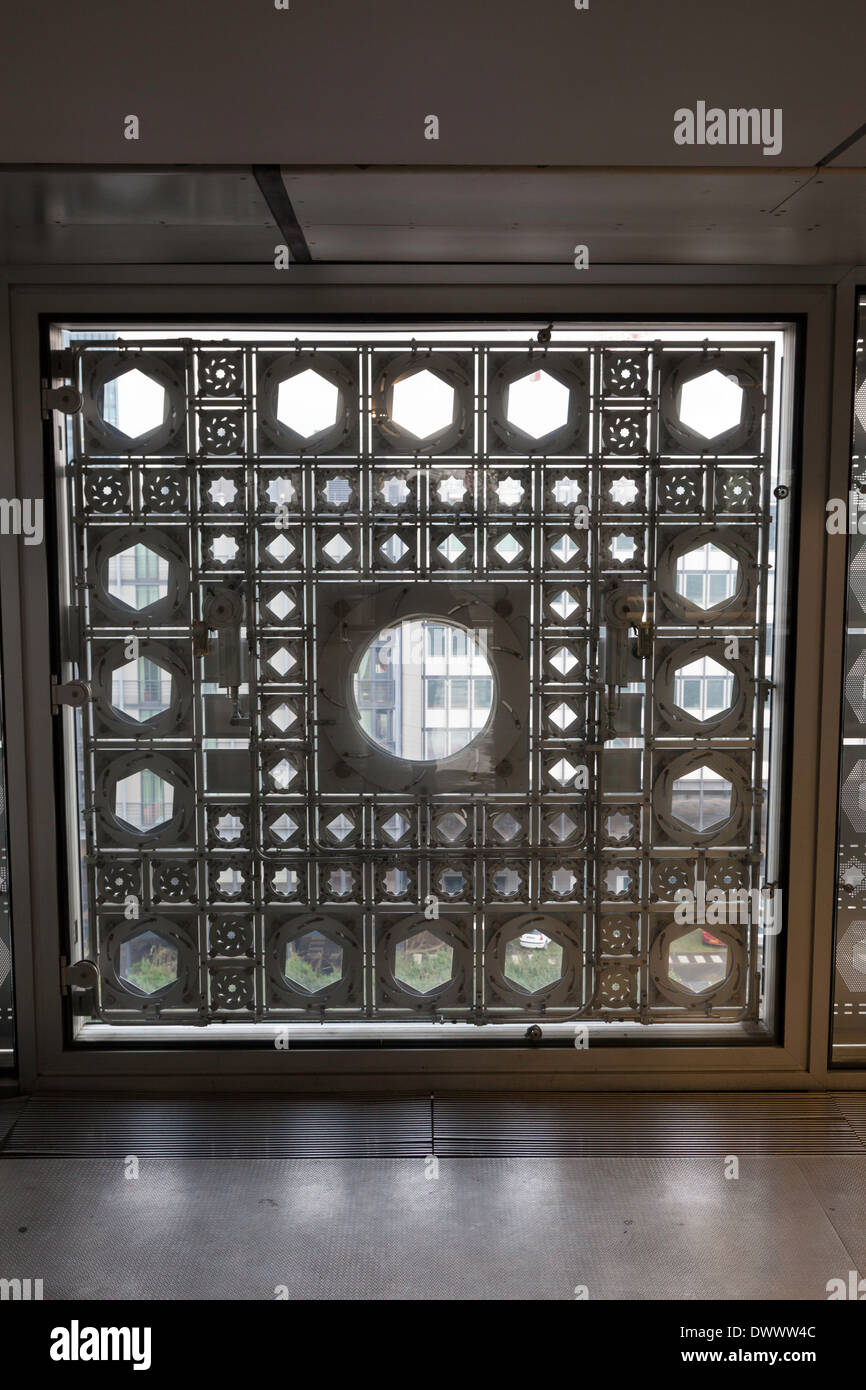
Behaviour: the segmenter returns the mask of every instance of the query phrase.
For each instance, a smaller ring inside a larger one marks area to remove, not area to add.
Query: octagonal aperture
[[[425,929],[419,929],[398,943],[395,950],[394,976],[397,981],[421,994],[426,994],[446,984],[454,977],[454,949],[434,933]]]
[[[112,671],[111,705],[119,712],[138,722],[143,723],[163,713],[171,707],[174,681],[171,673],[150,658],[140,657],[138,659],[117,667]]]
[[[730,949],[708,930],[698,927],[671,941],[668,947],[666,966],[668,977],[675,983],[696,994],[700,994],[723,983],[728,975],[730,967]]]
[[[506,947],[504,974],[509,981],[532,993],[536,992],[560,980],[564,972],[564,954],[562,946],[537,930],[529,930],[509,941]]]
[[[119,978],[145,994],[152,995],[176,982],[179,975],[179,953],[177,947],[154,931],[146,931],[121,944],[119,955]]]
[[[307,439],[335,425],[338,411],[340,394],[338,387],[320,373],[311,368],[307,368],[278,383],[276,418],[284,425],[302,437]]]
[[[134,367],[106,384],[105,415],[108,423],[112,423],[131,440],[138,439],[156,429],[166,421],[168,407],[168,398],[164,387],[146,373]],[[112,409],[111,393],[114,397]]]
[[[689,549],[679,556],[676,566],[676,590],[679,595],[702,610],[709,610],[729,601],[737,592],[740,584],[740,565],[733,555],[711,542]]]
[[[686,382],[679,392],[678,410],[679,418],[688,428],[705,439],[714,439],[739,425],[743,415],[744,390],[737,380],[715,368]]]
[[[569,409],[569,389],[542,368],[511,383],[507,390],[505,406],[506,420],[532,438],[540,439],[567,424]]]
[[[391,409],[391,418],[399,427],[420,440],[426,439],[440,432],[452,423],[455,417],[456,399],[454,388],[435,373],[425,368],[397,381],[393,387]]]
[[[169,561],[141,541],[109,557],[107,590],[111,596],[135,610],[140,611],[165,598],[169,588]]]
[[[174,813],[175,790],[173,785],[149,769],[141,769],[116,782],[114,812],[118,819],[145,833],[156,829],[171,819]]]
[[[283,971],[287,981],[312,993],[316,993],[334,984],[343,977],[343,948],[328,936],[316,929],[306,932],[287,943]]]
[[[675,780],[671,795],[671,812],[676,819],[696,833],[706,833],[721,825],[731,817],[733,785],[708,764],[702,764]]]
[[[674,674],[674,704],[690,717],[703,722],[717,718],[732,706],[734,678],[731,671],[710,657],[703,657],[677,667]]]

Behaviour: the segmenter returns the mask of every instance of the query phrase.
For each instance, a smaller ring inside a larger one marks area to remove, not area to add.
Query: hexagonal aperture
[[[170,709],[173,697],[173,678],[170,672],[149,658],[139,657],[138,659],[117,667],[112,672],[111,705],[118,711],[140,723],[146,722]]]
[[[569,389],[545,371],[540,368],[510,384],[507,391],[505,411],[507,420],[530,437],[538,440],[567,424],[569,408]]]
[[[150,376],[136,367],[109,381],[106,388],[113,386],[115,398],[113,412],[106,401],[105,418],[130,439],[134,440],[148,434],[163,424],[166,418],[168,406],[167,394],[164,387]],[[115,419],[108,418],[112,412]]]
[[[671,796],[671,811],[674,817],[696,833],[705,833],[721,825],[730,818],[732,807],[732,784],[708,764],[703,764],[678,778],[674,783]]]
[[[564,972],[564,954],[562,946],[537,930],[529,930],[514,938],[506,945],[504,974],[509,981],[520,986],[529,992],[534,993],[560,980]]]
[[[337,386],[312,368],[307,368],[291,377],[280,382],[278,387],[276,415],[278,420],[303,438],[309,438],[331,427],[336,423],[340,394]]]
[[[706,611],[714,608],[730,600],[738,590],[740,582],[740,565],[731,553],[709,542],[688,550],[678,558],[676,566],[676,592],[689,602]]]
[[[119,956],[119,978],[145,994],[152,995],[176,982],[179,974],[179,953],[177,947],[154,931],[146,931],[121,944]]]
[[[165,598],[169,587],[169,561],[146,545],[139,542],[109,557],[107,591],[113,597],[136,611],[140,611]]]
[[[398,943],[395,950],[394,976],[397,981],[421,994],[425,994],[446,984],[452,979],[454,971],[453,959],[454,955],[453,948],[431,931],[419,929]]]
[[[709,657],[703,657],[676,668],[674,675],[674,703],[687,715],[702,722],[717,718],[732,706],[734,677],[731,671]]]
[[[671,941],[668,947],[666,967],[668,978],[697,995],[721,984],[727,977],[730,967],[730,952],[727,946],[706,929],[698,927]]]
[[[287,981],[312,993],[316,993],[334,984],[343,977],[343,948],[319,930],[311,930],[288,942],[286,946],[283,972]]]
[[[705,439],[714,439],[739,425],[742,418],[744,398],[744,390],[737,380],[716,369],[713,369],[686,382],[680,390],[677,410],[681,421],[690,429]]]
[[[156,829],[171,819],[174,813],[174,798],[175,790],[172,784],[148,769],[142,769],[116,782],[114,812],[118,819],[145,833]]]
[[[435,373],[425,368],[397,381],[393,388],[390,419],[402,429],[422,440],[438,433],[453,422],[455,414],[455,389]]]

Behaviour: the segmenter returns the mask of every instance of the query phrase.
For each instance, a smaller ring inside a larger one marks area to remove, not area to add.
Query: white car
[[[519,938],[519,946],[529,949],[540,949],[547,946],[549,940],[544,934],[537,930],[532,930],[523,934]]]

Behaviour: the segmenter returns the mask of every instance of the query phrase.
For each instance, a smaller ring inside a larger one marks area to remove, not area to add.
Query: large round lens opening
[[[413,617],[382,629],[366,647],[351,679],[356,718],[367,737],[384,752],[396,758],[428,763],[451,757],[479,739],[492,718],[495,691],[493,671],[486,656],[487,634],[437,617]]]

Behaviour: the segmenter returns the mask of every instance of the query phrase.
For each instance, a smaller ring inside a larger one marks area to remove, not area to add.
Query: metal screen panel
[[[88,687],[77,721],[82,883],[81,956],[96,963],[87,1009],[103,1022],[603,1020],[729,1022],[760,1018],[767,854],[775,519],[779,498],[773,408],[779,341],[757,334],[558,334],[546,345],[491,333],[436,335],[373,332],[345,335],[72,337],[63,359],[83,401],[70,423],[66,475],[70,668]],[[735,900],[740,912],[708,926],[674,918],[683,891]]]

